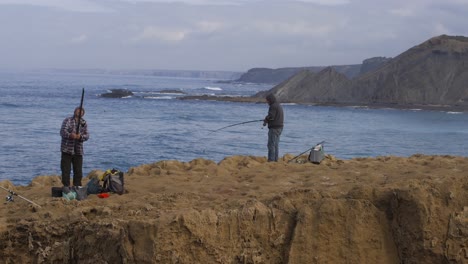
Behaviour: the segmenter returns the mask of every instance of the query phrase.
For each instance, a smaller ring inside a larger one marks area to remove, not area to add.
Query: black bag
[[[87,184],[87,194],[98,194],[103,192],[103,189],[98,178],[91,178]]]
[[[62,197],[62,187],[53,187],[51,188],[52,196],[53,197]]]
[[[124,193],[124,173],[116,169],[111,169],[113,170],[108,170],[104,173],[103,178],[103,192],[109,192],[116,193],[120,195]]]

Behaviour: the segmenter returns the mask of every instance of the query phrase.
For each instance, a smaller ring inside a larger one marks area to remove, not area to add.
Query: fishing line
[[[227,128],[239,125],[241,125],[249,123],[264,121],[264,119],[259,119],[261,120],[255,120],[247,121],[239,123],[232,124],[224,127],[218,128],[220,129],[213,130],[209,133],[206,135],[209,135],[213,133],[224,129]]]
[[[254,120],[246,121],[229,125],[219,128],[215,130],[210,131],[205,137],[206,137],[214,133],[222,130],[228,128],[240,125],[251,123],[257,122],[264,121],[264,119],[260,119],[258,120]],[[205,153],[206,148],[205,147],[202,151],[202,153]]]

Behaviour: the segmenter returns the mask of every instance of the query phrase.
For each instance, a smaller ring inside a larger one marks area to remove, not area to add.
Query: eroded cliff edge
[[[58,186],[59,176],[40,176],[27,187],[15,186],[6,181],[1,184],[40,204],[42,208],[34,208],[26,202],[19,200],[1,205],[0,230],[0,263],[7,263],[428,263],[468,263],[468,158],[459,157],[415,155],[407,158],[395,157],[361,158],[350,160],[337,160],[330,156],[319,165],[308,163],[287,163],[289,156],[277,163],[267,163],[264,157],[229,157],[217,164],[208,160],[198,159],[190,162],[162,161],[133,168],[126,174],[128,193],[122,196],[114,195],[104,200],[93,196],[81,202],[50,197],[50,186]]]

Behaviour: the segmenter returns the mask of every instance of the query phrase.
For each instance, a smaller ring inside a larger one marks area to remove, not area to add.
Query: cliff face
[[[391,58],[381,57],[373,57],[375,58],[371,58],[364,60],[361,66],[360,70],[359,75],[362,75],[366,73],[374,70],[378,68],[390,60],[391,60]]]
[[[378,69],[358,78],[352,87],[355,99],[362,102],[367,102],[407,104],[439,104],[443,105],[466,104],[468,93],[468,38],[458,37],[441,36],[429,40],[417,46],[412,48],[386,63],[385,65]],[[371,91],[362,93],[359,91]]]
[[[305,67],[283,68],[274,69],[264,68],[254,68],[243,74],[240,78],[236,80],[237,82],[260,83],[266,83],[277,84],[281,83],[295,75],[300,73],[306,71],[317,73],[328,67],[322,66],[318,66],[314,67],[312,66],[310,67]],[[355,65],[346,65],[328,66],[341,73],[349,78],[354,78],[359,74],[361,67],[360,63]],[[374,65],[369,65],[370,68]]]
[[[312,71],[305,70],[293,76],[287,80],[273,88],[272,90],[265,92],[261,92],[256,95],[258,97],[265,97],[266,93],[270,92],[274,93],[280,102],[296,102],[300,103],[315,102],[335,102],[339,100],[349,100],[346,91],[342,91],[352,82],[345,76],[329,66],[318,73],[310,72]]]
[[[302,94],[306,103],[330,103],[390,104],[401,105],[444,105],[468,107],[468,37],[452,37],[443,35],[429,40],[419,45],[414,47],[392,59],[385,58],[369,61],[365,64],[371,66],[363,70],[363,74],[353,79],[346,80],[340,75],[331,76],[326,72],[320,72],[317,77],[305,80],[299,84],[284,82],[270,90],[280,96],[284,102],[305,102],[297,100],[296,94]]]
[[[240,76],[241,77],[235,81],[249,83],[267,83],[276,84],[281,82],[285,80],[294,75],[302,70],[301,68],[282,68],[278,69],[260,68],[254,68],[249,70],[245,73]]]
[[[342,161],[329,156],[319,165],[304,163],[305,157],[298,158],[298,163],[287,163],[293,156],[287,155],[278,163],[268,163],[264,157],[229,157],[217,164],[211,161],[200,159],[189,162],[164,161],[133,168],[126,174],[127,193],[121,196],[113,195],[105,200],[92,196],[81,202],[50,198],[50,187],[60,183],[59,176],[40,176],[28,187],[15,187],[7,182],[0,183],[40,204],[42,208],[33,208],[21,200],[5,204],[0,209],[0,263],[334,263],[396,263],[468,263],[468,239],[468,159],[459,157],[417,155],[407,158],[387,157],[358,159]]]

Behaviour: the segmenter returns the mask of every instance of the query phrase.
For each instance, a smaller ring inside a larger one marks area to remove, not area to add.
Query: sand
[[[468,263],[468,158],[451,156],[429,156],[417,154],[410,157],[395,157],[391,156],[342,160],[329,156],[320,164],[307,163],[306,155],[288,164],[293,155],[286,155],[278,163],[267,163],[265,157],[231,156],[218,163],[200,158],[189,162],[161,161],[132,168],[125,174],[126,193],[122,195],[112,194],[104,200],[92,194],[82,201],[70,201],[51,197],[51,186],[60,186],[59,175],[38,176],[27,186],[14,186],[8,181],[0,182],[0,186],[10,189],[41,206],[35,206],[18,197],[13,201],[0,204],[0,263],[294,263]],[[104,171],[92,171],[84,181],[99,174]],[[8,192],[0,190],[6,196]]]

